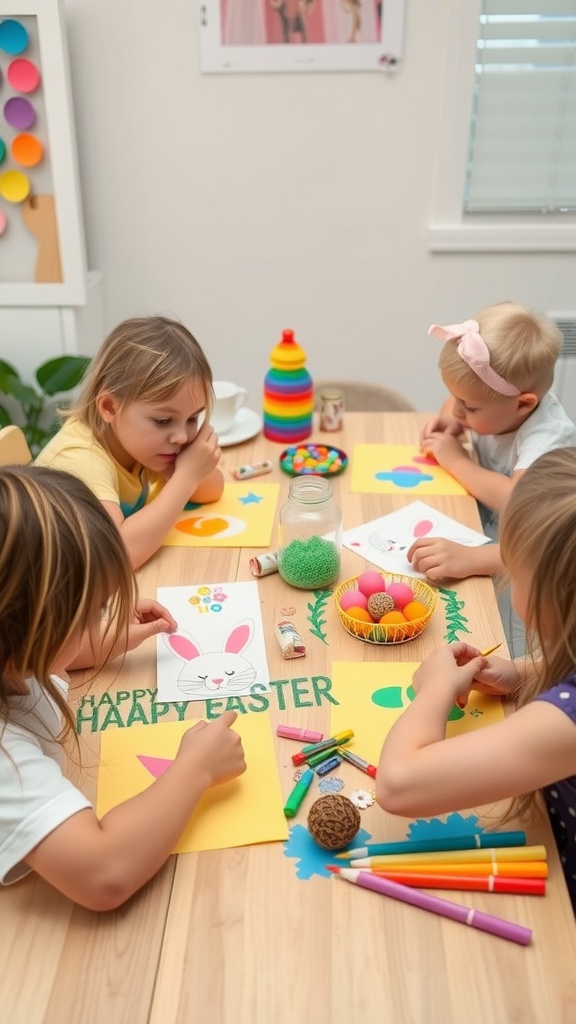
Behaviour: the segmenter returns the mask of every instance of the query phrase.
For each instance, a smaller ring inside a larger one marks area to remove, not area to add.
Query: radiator
[[[576,313],[566,314],[549,313],[548,316],[555,322],[563,337],[563,343],[561,353],[556,366],[553,390],[572,420],[576,423]]]

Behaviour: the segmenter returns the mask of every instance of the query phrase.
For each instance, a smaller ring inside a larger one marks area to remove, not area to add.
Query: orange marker
[[[411,887],[434,888],[442,889],[479,891],[533,895],[546,895],[546,882],[544,878],[508,877],[500,877],[493,875],[481,876],[452,874],[389,872],[378,872],[372,873]]]
[[[426,873],[447,876],[470,876],[487,878],[491,876],[507,877],[548,878],[548,864],[544,861],[520,862],[488,863],[482,862],[454,864],[436,863],[417,863],[386,867],[366,867],[362,869],[374,873],[388,875],[393,871],[414,875]]]

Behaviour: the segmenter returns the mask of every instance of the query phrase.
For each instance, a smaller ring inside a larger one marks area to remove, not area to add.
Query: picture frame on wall
[[[80,306],[86,302],[87,276],[84,234],[63,9],[61,0],[0,0],[0,306]]]
[[[201,70],[208,73],[372,71],[390,70],[402,57],[405,0],[265,0],[201,0],[199,7],[201,56]]]

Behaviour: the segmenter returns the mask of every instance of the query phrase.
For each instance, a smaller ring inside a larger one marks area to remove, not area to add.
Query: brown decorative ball
[[[353,838],[360,828],[361,820],[360,814],[356,806],[346,796],[329,794],[320,798],[311,806],[307,820],[308,827],[310,834],[317,844],[327,850],[339,850],[346,846]]]
[[[367,604],[367,609],[374,620],[378,621],[387,612],[394,609],[394,601],[391,596],[384,592],[377,592],[369,597]]]

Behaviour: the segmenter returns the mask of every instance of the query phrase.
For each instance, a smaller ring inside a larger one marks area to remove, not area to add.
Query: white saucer
[[[262,419],[260,415],[248,408],[243,407],[239,410],[234,425],[227,431],[219,435],[219,443],[220,447],[225,447],[240,443],[253,437],[260,432],[262,425]]]

